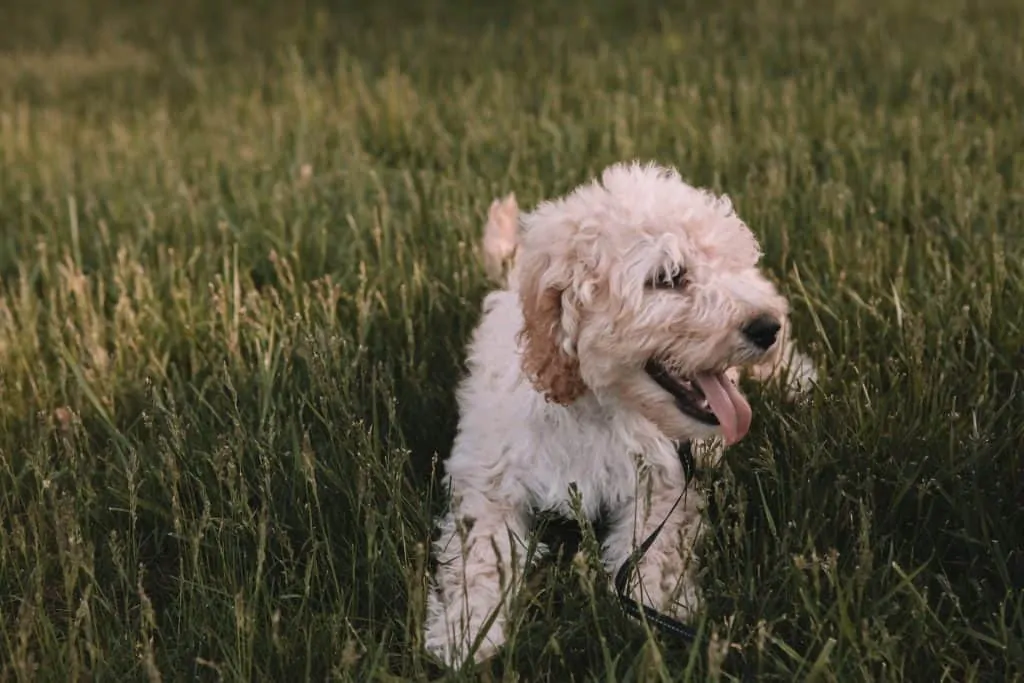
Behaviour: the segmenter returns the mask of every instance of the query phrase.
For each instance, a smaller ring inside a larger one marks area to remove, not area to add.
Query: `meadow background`
[[[710,480],[710,532],[704,545],[707,610],[697,648],[650,636],[621,613],[603,581],[566,559],[545,564],[531,581],[514,641],[497,660],[450,680],[567,681],[716,680],[1021,681],[1024,672],[1024,4],[1007,0],[721,0],[710,2],[363,3],[182,0],[136,4],[107,0],[5,0],[0,15],[0,681],[442,680],[446,674],[420,653],[420,631],[430,518],[442,501],[434,478],[455,429],[454,386],[486,282],[473,250],[492,197],[515,190],[522,206],[564,192],[611,162],[638,157],[676,165],[691,182],[727,192],[763,242],[766,267],[791,299],[797,336],[818,361],[823,381],[808,407],[787,406],[774,391],[754,390],[755,427]]]

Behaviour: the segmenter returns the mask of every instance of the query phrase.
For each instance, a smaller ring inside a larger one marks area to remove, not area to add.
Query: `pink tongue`
[[[726,445],[731,445],[741,440],[747,433],[751,424],[752,412],[750,405],[734,384],[723,374],[702,373],[695,377],[696,382],[704,394],[712,410],[719,421]]]

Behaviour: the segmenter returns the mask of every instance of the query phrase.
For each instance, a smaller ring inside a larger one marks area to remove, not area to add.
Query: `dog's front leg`
[[[440,535],[434,546],[438,566],[434,585],[428,595],[425,649],[453,668],[461,663],[477,644],[473,659],[481,661],[492,655],[504,643],[508,604],[521,579],[525,563],[528,515],[517,507],[488,500],[478,495],[452,504],[451,509],[438,522]]]
[[[643,544],[664,520],[664,525],[630,575],[628,586],[630,598],[683,622],[690,621],[700,607],[697,580],[697,561],[694,550],[702,529],[703,495],[692,486],[677,482],[660,481],[653,476],[650,489],[641,493],[637,500],[624,504],[613,517],[610,531],[605,541],[603,561],[613,580],[617,573],[636,548]]]

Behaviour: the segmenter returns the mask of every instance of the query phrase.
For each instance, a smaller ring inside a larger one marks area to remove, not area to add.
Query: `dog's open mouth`
[[[737,387],[722,373],[700,372],[689,378],[673,375],[659,362],[652,359],[645,364],[645,371],[660,387],[672,395],[679,410],[694,419],[709,425],[719,425],[727,446],[736,443],[745,436],[751,424],[752,412],[749,404]]]

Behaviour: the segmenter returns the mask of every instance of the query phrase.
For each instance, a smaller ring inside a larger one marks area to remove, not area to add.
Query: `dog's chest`
[[[530,470],[523,473],[534,496],[534,506],[541,509],[549,509],[565,515],[571,515],[571,489],[578,491],[582,512],[590,519],[595,519],[603,508],[617,506],[632,499],[636,494],[639,468],[661,456],[660,452],[653,453],[634,440],[614,420],[604,421],[569,422],[549,431],[542,430],[533,450]]]

